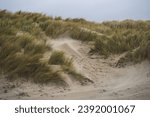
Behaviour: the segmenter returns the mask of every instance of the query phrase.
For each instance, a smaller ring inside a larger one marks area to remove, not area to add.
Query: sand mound
[[[74,57],[81,57],[81,55],[78,51],[78,49],[80,45],[80,43],[82,42],[78,41],[68,38],[61,38],[59,39],[50,41],[51,45],[52,43],[52,48],[55,50],[59,50],[65,52],[66,54],[66,55]]]
[[[75,40],[68,38],[59,38],[61,39],[54,40],[50,40],[50,44],[52,45],[54,50],[60,50],[65,52],[67,56],[72,57],[74,61],[75,68],[84,75],[88,78],[95,82],[94,83],[90,85],[80,86],[82,85],[77,85],[75,81],[69,76],[65,74],[62,74],[65,80],[69,85],[69,87],[61,87],[54,85],[50,84],[46,85],[40,85],[34,84],[27,82],[18,82],[13,84],[10,82],[6,81],[6,79],[2,78],[0,80],[0,98],[3,99],[150,99],[150,63],[146,61],[139,64],[123,67],[125,68],[119,68],[113,67],[117,61],[120,56],[112,56],[107,59],[103,59],[99,56],[94,55],[92,56],[88,54],[90,48],[87,43],[82,43],[81,41]]]

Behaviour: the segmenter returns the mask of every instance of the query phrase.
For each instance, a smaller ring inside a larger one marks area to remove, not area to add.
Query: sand
[[[74,66],[76,70],[94,82],[94,83],[87,85],[82,86],[74,80],[66,75],[62,74],[66,77],[66,82],[68,83],[68,87],[57,86],[54,84],[49,84],[43,85],[32,83],[28,81],[21,80],[12,82],[7,80],[1,76],[0,81],[0,99],[56,99],[87,99],[91,100],[98,99],[150,99],[150,63],[147,61],[134,65],[128,65],[122,68],[114,67],[119,59],[122,55],[109,56],[111,57],[105,59],[100,56],[96,55],[89,55],[90,48],[89,43],[84,43],[78,40],[74,40],[69,38],[58,38],[60,39],[50,40],[46,43],[52,45],[54,50],[60,50],[65,52],[68,57],[72,57],[74,61]]]

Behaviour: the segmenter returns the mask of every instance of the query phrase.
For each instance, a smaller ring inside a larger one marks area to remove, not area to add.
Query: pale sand
[[[74,80],[65,74],[63,74],[69,86],[67,87],[56,86],[55,84],[40,85],[25,81],[16,81],[12,82],[8,81],[1,76],[0,81],[0,99],[150,99],[150,64],[147,60],[139,64],[133,65],[129,65],[123,68],[115,68],[115,64],[122,55],[118,56],[112,56],[107,59],[103,59],[102,57],[94,55],[88,55],[90,48],[88,43],[83,43],[79,41],[68,38],[61,38],[56,40],[50,40],[49,44],[53,45],[54,50],[60,50],[65,52],[68,57],[73,57],[75,69],[94,82],[95,83],[83,86],[78,83]]]

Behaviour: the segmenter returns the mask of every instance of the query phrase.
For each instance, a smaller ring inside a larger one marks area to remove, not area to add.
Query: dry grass
[[[15,13],[11,13],[3,9],[0,13],[0,72],[3,73],[12,79],[15,78],[23,77],[27,79],[31,79],[36,82],[40,82],[55,81],[59,79],[61,81],[61,77],[58,72],[53,73],[51,67],[46,63],[41,62],[40,60],[45,52],[49,51],[51,52],[48,48],[46,44],[46,35],[52,38],[56,38],[61,35],[66,34],[72,38],[84,41],[91,42],[91,40],[94,44],[90,52],[94,54],[97,53],[103,55],[107,57],[111,54],[120,54],[125,52],[129,52],[126,57],[128,61],[140,62],[147,59],[150,61],[150,21],[137,21],[127,20],[119,22],[116,21],[99,23],[89,22],[83,19],[68,19],[64,20],[60,17],[53,18],[47,16],[43,14],[22,12],[20,11]],[[64,53],[60,52],[52,52],[52,54],[49,61],[49,64],[56,64],[61,65],[63,69],[66,73],[71,74],[77,77],[83,76],[75,72],[71,66],[72,60],[65,57]]]

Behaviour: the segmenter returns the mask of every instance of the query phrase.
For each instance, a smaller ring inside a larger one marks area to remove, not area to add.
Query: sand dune
[[[9,82],[5,82],[5,79],[3,78],[0,79],[0,98],[3,99],[150,99],[150,65],[148,61],[145,61],[139,64],[123,67],[125,68],[118,68],[114,67],[116,63],[120,56],[119,55],[115,56],[112,56],[107,59],[100,58],[102,57],[100,56],[92,55],[92,56],[88,54],[90,48],[88,43],[84,43],[80,41],[71,39],[69,38],[59,38],[61,39],[54,40],[50,40],[50,44],[51,44],[54,50],[60,50],[65,52],[68,57],[72,57],[74,61],[74,65],[77,71],[80,72],[95,83],[83,86],[82,86],[77,83],[71,78],[70,77],[63,74],[66,79],[66,80],[69,85],[68,87],[59,87],[55,85],[51,84],[45,85],[34,84],[29,82],[20,81],[16,81],[13,83]],[[6,83],[1,83],[4,82]]]

